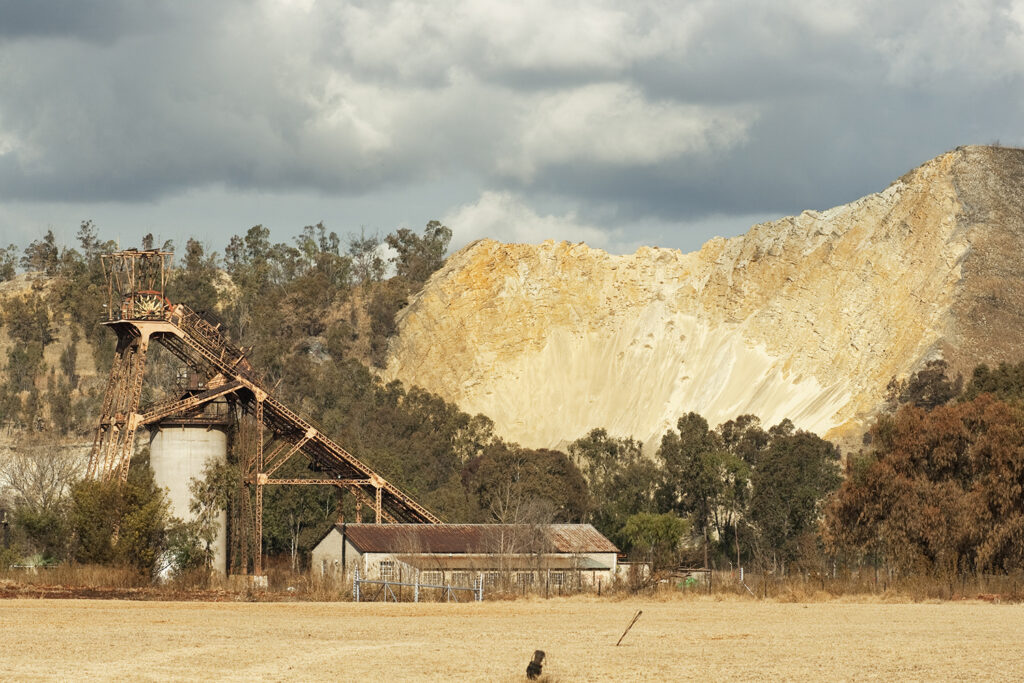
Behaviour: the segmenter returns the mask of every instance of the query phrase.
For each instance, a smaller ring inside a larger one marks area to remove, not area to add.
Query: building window
[[[484,574],[484,585],[488,587],[494,587],[498,585],[499,581],[500,573],[495,571],[489,571]]]
[[[442,573],[439,571],[425,571],[420,574],[420,584],[437,585],[441,585],[442,580]]]
[[[379,572],[381,580],[388,581],[395,580],[397,574],[395,565],[396,563],[391,560],[382,560],[379,565]]]
[[[453,572],[451,585],[456,586],[470,586],[472,581],[468,572]]]
[[[564,582],[565,576],[563,571],[551,571],[550,574],[550,585],[553,587],[560,587],[564,585],[565,581]]]
[[[533,572],[519,572],[517,575],[517,581],[518,585],[523,586],[532,586],[534,581],[534,576]]]

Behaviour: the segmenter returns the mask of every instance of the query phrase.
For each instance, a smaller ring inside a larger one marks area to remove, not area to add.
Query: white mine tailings
[[[788,416],[798,427],[833,437],[856,435],[879,407],[891,377],[904,376],[931,357],[943,356],[958,370],[968,370],[977,362],[1020,361],[1024,291],[1020,262],[1024,251],[1024,151],[994,148],[962,148],[922,165],[881,192],[844,206],[757,225],[741,238],[711,240],[697,253],[644,247],[632,255],[616,256],[579,244],[508,245],[488,240],[473,243],[451,257],[401,315],[384,376],[436,392],[468,412],[488,414],[500,435],[532,447],[559,446],[600,425],[616,435],[631,435],[652,445],[686,411],[700,412],[713,425],[745,413],[757,414],[767,426]]]

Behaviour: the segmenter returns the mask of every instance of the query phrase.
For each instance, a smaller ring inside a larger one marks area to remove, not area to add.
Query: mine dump
[[[710,241],[695,253],[645,247],[621,257],[577,243],[508,244],[480,239],[447,256],[452,230],[437,221],[379,239],[343,241],[320,224],[289,243],[275,243],[262,225],[232,238],[223,258],[196,241],[122,249],[83,222],[77,248],[58,246],[52,233],[26,247],[21,266],[0,280],[2,383],[0,598],[5,621],[34,613],[44,624],[66,613],[81,639],[67,643],[90,676],[151,677],[144,637],[115,668],[94,644],[145,623],[197,634],[165,649],[196,648],[197,670],[164,671],[163,678],[248,677],[282,669],[270,651],[290,652],[298,676],[313,676],[325,635],[304,635],[311,620],[342,620],[345,653],[430,652],[415,664],[395,659],[351,672],[420,676],[564,678],[659,677],[711,667],[748,676],[812,677],[857,671],[891,641],[904,649],[880,670],[892,676],[954,677],[978,659],[965,649],[954,664],[932,658],[946,632],[925,639],[915,625],[961,619],[989,655],[1006,637],[988,626],[1014,623],[1024,588],[1024,555],[1019,539],[1024,443],[1024,274],[1015,255],[1024,254],[1024,150],[967,146],[924,163],[880,192],[840,207],[755,225],[745,236]],[[0,661],[0,674],[15,677],[46,667],[72,677],[63,653],[49,654],[43,633],[25,626]],[[224,634],[258,627],[230,665],[220,663]],[[801,638],[819,626],[832,634],[830,659]],[[721,649],[732,641],[743,644],[744,658]],[[783,658],[765,644],[788,638]],[[675,650],[700,653],[684,665]],[[889,630],[868,632],[883,617]]]
[[[1024,577],[1024,1],[837,2],[266,0],[179,2],[0,1],[0,680],[353,681],[1019,680]]]

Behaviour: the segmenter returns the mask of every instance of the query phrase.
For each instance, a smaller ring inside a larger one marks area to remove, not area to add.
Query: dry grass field
[[[1024,679],[1021,635],[1024,631],[1024,606],[975,602],[912,603],[850,602],[782,603],[735,599],[685,599],[657,601],[577,598],[467,604],[222,603],[15,599],[0,601],[0,680],[66,679],[169,680],[470,680],[525,681],[525,667],[534,649],[546,650],[545,680],[676,680],[701,677],[716,680],[980,680]],[[614,644],[637,609],[644,613],[622,644]]]

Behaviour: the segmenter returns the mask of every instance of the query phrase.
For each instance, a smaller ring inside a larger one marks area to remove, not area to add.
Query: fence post
[[[355,602],[360,602],[360,583],[359,572],[358,568],[354,570],[353,581],[353,593]]]
[[[420,572],[417,568],[415,576],[414,601],[414,602],[418,603],[419,592],[420,584]]]
[[[483,586],[484,582],[482,573],[478,573],[477,582],[477,593],[476,597],[477,601],[482,602],[483,596]]]

